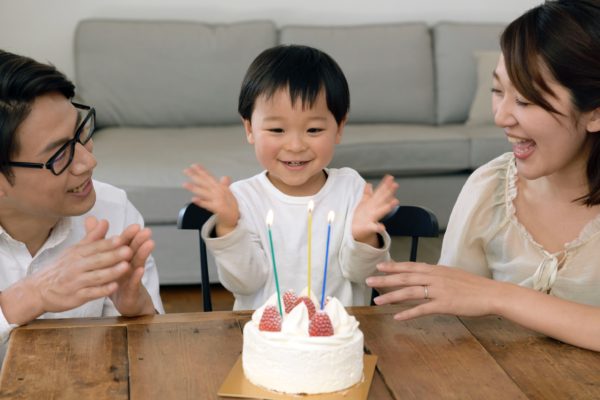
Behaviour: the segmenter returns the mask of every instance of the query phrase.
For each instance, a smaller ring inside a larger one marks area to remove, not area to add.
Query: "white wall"
[[[530,8],[542,2],[542,0],[367,0],[307,0],[286,2],[282,0],[0,0],[0,48],[32,57],[40,61],[51,62],[73,79],[73,34],[78,21],[87,18],[163,19],[182,19],[217,23],[253,19],[271,19],[278,25],[299,24],[355,24],[406,21],[425,21],[430,24],[440,21],[508,22]]]

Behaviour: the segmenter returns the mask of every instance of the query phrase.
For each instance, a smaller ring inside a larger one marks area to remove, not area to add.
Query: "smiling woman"
[[[384,278],[369,278],[372,286],[402,287],[375,300],[379,304],[423,297],[423,285],[429,301],[397,317],[402,319],[435,312],[475,315],[497,313],[529,327],[574,344],[600,350],[600,293],[597,289],[600,278],[600,164],[600,57],[600,4],[597,0],[545,1],[512,22],[501,35],[502,55],[495,70],[492,93],[495,123],[502,127],[514,152],[502,155],[475,171],[464,186],[453,210],[445,235],[439,263],[495,280],[484,279],[461,271],[439,266],[420,265],[411,267],[401,264],[383,266],[379,269],[390,274]]]

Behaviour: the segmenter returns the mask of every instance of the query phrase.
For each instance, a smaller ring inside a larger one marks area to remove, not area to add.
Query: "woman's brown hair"
[[[600,107],[600,0],[557,0],[547,2],[530,10],[509,24],[501,36],[500,42],[509,78],[519,93],[529,101],[553,113],[559,113],[544,97],[544,93],[556,96],[542,76],[545,67],[555,80],[570,91],[572,104],[577,112],[590,112]],[[600,132],[589,135],[590,151],[587,167],[589,193],[578,200],[589,206],[600,204]]]

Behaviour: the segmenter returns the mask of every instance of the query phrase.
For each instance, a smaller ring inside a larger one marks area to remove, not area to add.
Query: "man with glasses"
[[[13,166],[30,168],[47,169],[51,171],[54,175],[59,175],[69,166],[73,159],[76,144],[80,143],[85,146],[91,138],[95,130],[95,110],[88,106],[72,102],[71,104],[78,110],[77,127],[73,138],[63,144],[46,163],[38,163],[14,161],[8,161],[8,166]],[[80,111],[86,111],[85,115]]]
[[[158,275],[151,253],[154,246],[149,229],[142,229],[143,218],[128,200],[124,191],[91,179],[97,162],[92,152],[95,127],[95,109],[73,102],[74,85],[52,66],[0,50],[0,341],[4,343],[13,327],[38,318],[60,318],[120,315],[130,316],[164,312],[159,294]]]

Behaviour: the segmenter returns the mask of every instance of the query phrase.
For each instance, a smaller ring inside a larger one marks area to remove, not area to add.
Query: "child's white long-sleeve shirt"
[[[274,219],[271,227],[275,259],[281,292],[292,289],[298,293],[308,285],[308,203],[311,199],[315,202],[312,217],[312,278],[311,291],[317,298],[321,299],[329,211],[334,211],[335,215],[331,230],[327,276],[326,296],[334,296],[347,306],[369,305],[371,289],[365,285],[365,279],[374,273],[378,263],[389,259],[390,239],[388,233],[383,233],[383,245],[380,249],[355,241],[351,233],[352,219],[355,207],[362,198],[365,182],[355,170],[348,168],[326,170],[328,177],[324,186],[316,195],[308,197],[298,197],[286,195],[273,186],[264,172],[248,179],[236,182],[230,186],[240,208],[240,219],[235,230],[224,236],[216,238],[211,237],[216,221],[215,216],[211,217],[203,227],[202,234],[208,248],[215,256],[220,282],[235,295],[234,310],[259,308],[276,290],[266,218],[269,209],[273,209]]]

